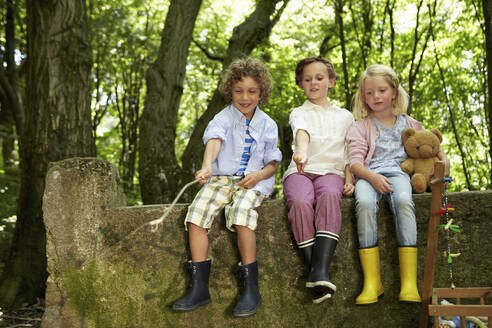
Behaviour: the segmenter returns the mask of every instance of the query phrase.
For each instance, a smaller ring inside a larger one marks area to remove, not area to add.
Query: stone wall
[[[212,303],[191,313],[174,313],[171,304],[184,294],[188,283],[184,265],[189,253],[183,222],[187,204],[177,204],[167,219],[154,230],[148,224],[134,233],[136,228],[161,216],[168,205],[124,207],[125,199],[118,185],[117,169],[108,163],[95,158],[75,158],[53,163],[47,174],[43,208],[47,234],[47,249],[49,277],[47,283],[46,308],[41,327],[242,327],[417,327],[420,305],[398,304],[399,273],[394,223],[387,205],[382,201],[379,219],[379,243],[381,251],[382,274],[385,296],[377,305],[363,307],[355,306],[354,301],[362,286],[362,277],[357,252],[357,241],[353,198],[343,199],[343,221],[339,244],[330,269],[330,277],[337,286],[337,291],[331,299],[321,304],[313,304],[305,287],[306,271],[300,255],[295,248],[283,201],[277,200],[266,201],[259,209],[260,217],[257,233],[257,242],[261,292],[263,297],[263,305],[255,316],[245,319],[232,318],[232,310],[239,297],[237,264],[239,260],[235,235],[225,229],[223,214],[217,217],[209,234],[210,246],[209,255],[212,260],[210,283]],[[463,229],[458,245],[462,255],[453,262],[454,283],[459,287],[491,286],[491,241],[487,233],[491,231],[492,191],[450,193],[448,202],[457,208],[451,215]],[[430,194],[414,196],[417,211],[419,258],[419,287],[422,283],[429,212]],[[436,268],[436,287],[449,287],[448,268],[445,258],[439,256]],[[446,236],[440,235],[440,251],[446,248]]]

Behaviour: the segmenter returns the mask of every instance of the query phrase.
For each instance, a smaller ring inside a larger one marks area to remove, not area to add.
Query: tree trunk
[[[138,137],[138,127],[141,114],[140,111],[140,100],[143,84],[144,62],[140,58],[136,58],[131,66],[123,69],[130,70],[123,75],[127,78],[120,82],[123,87],[123,95],[119,97],[118,87],[116,87],[114,92],[116,101],[116,108],[118,112],[120,134],[122,147],[119,162],[119,167],[121,174],[121,179],[124,191],[127,195],[133,192],[134,186],[133,181],[135,174]]]
[[[419,33],[419,27],[421,22],[420,17],[421,9],[424,1],[420,0],[417,6],[416,21],[416,25],[414,31],[414,41],[412,53],[411,64],[409,74],[409,83],[408,92],[409,98],[407,114],[411,114],[412,108],[413,94],[415,87],[414,87],[419,71],[428,43],[431,33],[428,31],[425,38],[424,43],[420,52],[420,56],[417,60],[418,45],[422,36],[424,32]],[[435,16],[435,9],[430,17],[431,21]],[[436,1],[434,1],[433,7],[434,9],[436,5]]]
[[[139,175],[142,199],[145,204],[152,204],[168,202],[175,196],[175,191],[182,182],[181,169],[178,163],[175,152],[175,141],[178,109],[183,90],[183,85],[189,48],[195,23],[201,4],[203,0],[173,0],[170,4],[166,19],[157,60],[151,65],[146,74],[147,91],[144,109],[141,117],[140,128],[139,153]]]
[[[395,2],[392,0],[387,0],[386,7],[386,12],[388,13],[390,28],[390,45],[391,49],[390,54],[390,64],[394,69],[394,60],[395,40],[395,35],[394,18]]]
[[[342,63],[344,79],[345,101],[345,107],[351,111],[351,103],[352,95],[350,91],[349,84],[347,57],[345,45],[344,25],[343,20],[343,0],[335,0],[334,3],[336,20],[337,20],[339,28],[339,33],[340,41],[342,52]]]
[[[363,70],[368,66],[367,61],[371,52],[372,44],[371,40],[373,39],[372,34],[373,36],[374,29],[373,29],[375,13],[373,11],[371,1],[364,0],[360,3],[356,5],[361,12],[362,17],[358,17],[353,5],[352,1],[349,1],[349,9],[351,13],[352,21],[353,28],[356,36],[356,40],[361,52],[361,56],[362,70]],[[343,10],[343,3],[339,1],[340,10],[339,14],[342,18]],[[358,25],[360,20],[362,23],[362,32],[359,32]]]
[[[2,140],[2,154],[5,166],[8,167],[12,165],[14,160],[13,152],[14,150],[15,132],[17,133],[18,139],[20,142],[23,129],[24,121],[24,117],[22,101],[19,91],[19,78],[15,61],[16,38],[15,31],[16,3],[12,0],[7,0],[6,3],[7,8],[6,13],[5,36],[5,55],[4,57],[6,68],[1,67],[0,72],[0,100],[2,105],[0,111],[0,125],[4,128],[0,128],[1,132],[0,137]],[[16,130],[14,133],[14,125]]]
[[[85,0],[67,0],[49,1],[27,0],[27,50],[28,62],[26,82],[27,86],[26,128],[21,153],[21,186],[17,219],[10,255],[0,285],[0,305],[11,308],[26,303],[33,303],[44,295],[46,277],[45,232],[42,213],[42,198],[44,190],[44,180],[49,162],[77,156],[94,156],[96,152],[91,133],[90,104],[90,75],[92,59],[85,4]]]
[[[2,101],[2,109],[0,109],[0,136],[2,151],[3,164],[4,168],[11,168],[14,164],[14,151],[15,145],[14,128],[14,120],[11,111],[8,110],[9,108],[6,102]]]
[[[234,28],[223,62],[223,68],[227,67],[234,59],[249,56],[254,49],[262,42],[268,39],[274,26],[279,19],[288,2],[289,1],[271,0],[259,0],[253,13],[246,18],[244,22]],[[204,148],[202,137],[205,129],[209,121],[222,109],[227,105],[223,99],[218,89],[216,89],[213,94],[212,98],[208,105],[206,110],[197,122],[186,148],[182,156],[183,169],[191,176],[197,170],[201,168],[201,164]],[[278,9],[275,7],[282,2],[282,6]]]
[[[492,91],[492,29],[492,1],[487,0],[483,0],[483,9],[485,21],[485,47],[487,66],[487,95],[486,100],[487,107],[486,113],[488,113],[488,124],[489,146],[489,158],[492,158],[492,103],[491,99]],[[490,176],[490,180],[492,184],[492,167],[489,168]]]
[[[442,91],[443,89],[446,105],[450,116],[450,120],[454,136],[455,136],[455,140],[459,150],[461,159],[463,172],[465,176],[465,179],[468,190],[473,190],[475,189],[471,183],[470,175],[467,168],[466,156],[467,156],[463,149],[458,130],[456,126],[454,114],[452,108],[451,103],[447,89],[446,81],[445,77],[444,72],[440,64],[440,60],[439,56],[435,47],[434,46],[435,59],[437,64],[441,79],[442,83]]]

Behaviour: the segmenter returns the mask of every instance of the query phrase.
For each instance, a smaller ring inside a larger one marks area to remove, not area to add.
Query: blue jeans
[[[358,235],[360,248],[369,248],[377,245],[377,220],[378,204],[381,198],[385,198],[388,202],[395,219],[396,230],[398,241],[400,246],[416,246],[417,240],[417,230],[414,204],[412,198],[412,189],[409,176],[405,173],[391,172],[393,173],[380,173],[388,178],[392,183],[391,187],[394,191],[385,195],[381,194],[374,189],[369,181],[362,179],[357,179],[355,186],[356,210]]]

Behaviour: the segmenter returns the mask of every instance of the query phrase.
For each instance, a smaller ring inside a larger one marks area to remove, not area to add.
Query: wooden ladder
[[[438,238],[437,228],[439,223],[440,217],[437,213],[441,210],[442,198],[444,191],[444,164],[441,162],[435,162],[434,177],[431,182],[431,186],[432,196],[430,210],[430,218],[428,228],[428,234],[425,266],[420,317],[420,328],[427,328],[429,324],[429,316],[434,317],[434,327],[437,327],[438,319],[439,316],[460,316],[461,322],[461,327],[466,327],[465,322],[465,316],[479,316],[488,317],[489,326],[490,328],[492,313],[492,305],[486,305],[487,298],[492,298],[492,287],[466,288],[433,288]],[[439,298],[455,299],[455,305],[439,305]],[[469,299],[478,298],[480,303],[475,305],[461,304],[463,299]]]

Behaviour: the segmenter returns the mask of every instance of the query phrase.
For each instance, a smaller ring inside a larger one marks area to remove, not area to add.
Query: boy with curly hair
[[[188,231],[191,256],[188,267],[191,282],[187,294],[173,305],[174,310],[180,312],[192,311],[201,306],[208,304],[211,300],[208,286],[211,264],[207,254],[208,248],[208,232],[216,215],[225,207],[226,226],[229,230],[237,232],[237,242],[241,260],[239,264],[240,275],[244,284],[244,291],[234,310],[234,317],[247,317],[255,314],[261,302],[261,297],[258,287],[258,263],[256,259],[256,232],[258,213],[254,210],[272,193],[275,177],[276,165],[281,159],[281,153],[277,146],[278,138],[277,124],[257,106],[267,103],[272,88],[272,78],[267,68],[258,60],[250,58],[236,60],[230,64],[222,77],[220,89],[225,99],[230,105],[217,114],[208,125],[204,133],[203,140],[206,146],[201,169],[194,174],[203,186],[190,206],[185,219],[185,227]]]

